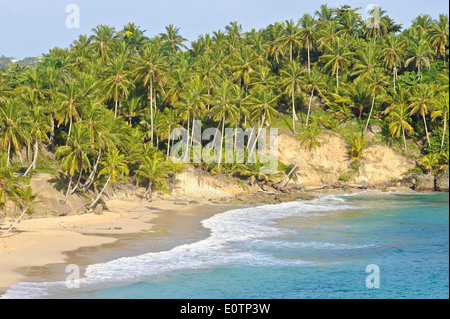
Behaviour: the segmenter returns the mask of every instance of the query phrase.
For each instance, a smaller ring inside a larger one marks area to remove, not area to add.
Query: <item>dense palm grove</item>
[[[131,22],[119,31],[103,24],[94,28],[91,35],[82,35],[67,49],[53,48],[34,66],[11,65],[8,70],[0,70],[0,205],[4,210],[8,199],[25,208],[35,195],[27,186],[27,178],[34,172],[50,170],[63,172],[66,184],[65,199],[77,191],[94,190],[93,208],[107,186],[130,179],[147,187],[149,199],[154,190],[167,190],[172,176],[183,166],[167,159],[171,145],[170,132],[175,128],[184,126],[192,137],[193,121],[200,120],[203,127],[252,127],[256,129],[273,126],[297,135],[306,147],[311,149],[319,144],[318,136],[324,129],[342,133],[349,140],[349,154],[358,162],[373,126],[382,128],[381,142],[388,143],[408,156],[417,156],[420,170],[434,172],[448,164],[448,46],[449,27],[448,16],[442,14],[435,20],[427,15],[419,15],[408,29],[403,29],[383,11],[379,20],[366,24],[356,9],[346,6],[331,8],[324,5],[313,15],[305,14],[297,21],[277,22],[263,29],[243,32],[240,24],[232,21],[224,30],[202,35],[188,47],[178,28],[170,24],[163,33],[149,39],[142,30]],[[225,174],[232,177],[270,178],[260,175],[259,164],[200,163],[195,165],[214,174]]]

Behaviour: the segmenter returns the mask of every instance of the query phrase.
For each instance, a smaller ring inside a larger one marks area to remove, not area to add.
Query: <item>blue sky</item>
[[[371,4],[379,5],[398,23],[408,28],[412,19],[423,13],[429,14],[436,19],[439,13],[449,13],[449,3],[445,0],[326,0],[320,1],[302,0],[189,0],[158,0],[107,0],[0,0],[0,54],[22,58],[29,56],[38,56],[56,46],[67,47],[81,34],[91,34],[91,29],[100,24],[107,24],[119,30],[128,22],[133,22],[144,30],[147,30],[146,35],[150,37],[165,31],[165,26],[172,24],[180,27],[180,33],[190,41],[197,39],[198,35],[224,28],[231,21],[238,21],[243,27],[244,31],[262,28],[274,22],[290,19],[298,20],[304,13],[312,14],[325,2],[331,7],[338,7],[346,3],[354,7],[362,7],[361,13],[363,18],[367,16],[364,9]],[[80,10],[80,28],[67,29],[65,22],[68,15],[65,7],[70,4],[77,4]]]

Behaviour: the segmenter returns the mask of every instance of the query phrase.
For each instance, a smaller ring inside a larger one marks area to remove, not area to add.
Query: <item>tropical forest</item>
[[[225,161],[221,151],[219,160],[209,163],[182,163],[170,160],[170,150],[174,143],[170,133],[177,128],[185,128],[191,144],[195,135],[193,122],[200,121],[202,128],[217,127],[223,135],[214,138],[222,141],[225,128],[253,128],[257,131],[268,127],[298,138],[305,150],[313,150],[323,142],[322,133],[331,132],[345,138],[353,164],[352,169],[342,180],[350,180],[358,171],[359,160],[370,143],[381,143],[416,161],[415,171],[433,176],[448,167],[449,157],[448,119],[449,115],[449,21],[446,13],[435,17],[424,14],[417,16],[406,29],[380,8],[371,21],[364,20],[358,9],[346,5],[335,8],[323,5],[315,12],[299,14],[299,19],[275,22],[261,29],[245,31],[240,22],[232,21],[221,30],[201,35],[190,44],[177,26],[167,25],[165,33],[153,34],[130,22],[120,30],[106,25],[97,25],[90,34],[80,35],[68,48],[54,47],[30,64],[10,63],[0,70],[0,210],[5,213],[7,205],[16,205],[20,212],[31,213],[30,206],[38,196],[29,183],[30,177],[43,172],[52,174],[64,183],[64,202],[75,193],[89,194],[89,208],[94,208],[108,188],[127,182],[145,187],[148,200],[157,192],[170,192],[173,175],[191,166],[212,176],[223,176],[238,183],[262,182],[274,185],[288,176],[295,167],[279,162],[277,174],[261,173],[262,161],[238,163]],[[245,145],[246,157],[252,145]]]

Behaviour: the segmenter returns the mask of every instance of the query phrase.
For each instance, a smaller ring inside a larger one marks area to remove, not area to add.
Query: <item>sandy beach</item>
[[[148,249],[154,249],[139,245],[139,234],[147,235],[154,234],[159,235],[168,233],[167,226],[168,220],[173,219],[179,224],[184,220],[191,220],[190,227],[188,222],[182,230],[171,229],[169,233],[198,234],[201,228],[200,221],[217,212],[227,210],[204,202],[182,205],[169,200],[156,199],[152,203],[120,200],[111,200],[107,202],[108,210],[99,215],[91,213],[78,215],[46,218],[26,219],[17,224],[13,230],[0,239],[0,294],[5,292],[9,287],[21,281],[34,281],[55,280],[65,274],[61,270],[61,265],[74,263],[82,267],[95,262],[101,262],[127,254],[138,254]],[[13,220],[9,220],[2,223],[2,231],[8,227]],[[127,244],[122,243],[120,238],[127,238]],[[54,268],[50,265],[60,265]]]

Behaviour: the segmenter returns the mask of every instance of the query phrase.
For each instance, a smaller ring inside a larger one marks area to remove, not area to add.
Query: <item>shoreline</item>
[[[176,232],[183,241],[193,236],[198,240],[209,232],[201,224],[202,220],[216,214],[239,207],[255,205],[254,194],[245,196],[240,201],[220,202],[196,199],[195,203],[189,202],[183,205],[167,199],[156,199],[153,203],[121,200],[108,200],[107,205],[109,210],[98,216],[92,213],[79,215],[30,219],[23,220],[4,238],[0,238],[0,296],[12,286],[22,281],[33,282],[64,280],[68,275],[61,266],[76,263],[82,270],[90,264],[102,262],[125,256],[123,254],[135,255],[153,250],[169,249],[174,247],[156,247],[155,237],[167,236],[166,240],[177,246],[173,239]],[[307,197],[297,199],[311,199],[318,196],[381,192],[386,192],[375,189],[317,189],[308,191],[294,192],[294,198],[303,193]],[[178,224],[183,225],[182,229],[175,230],[166,225],[168,219],[179,218]],[[387,192],[416,193],[417,192],[400,188],[390,188]],[[276,204],[276,202],[260,202],[256,205]],[[144,248],[140,244],[143,240],[148,243]],[[185,220],[190,220],[190,226],[186,227]]]
[[[109,210],[99,215],[92,213],[68,216],[24,219],[9,233],[0,240],[0,295],[6,292],[10,287],[23,281],[27,282],[53,280],[57,278],[66,278],[65,265],[75,262],[82,269],[92,262],[107,262],[108,256],[101,251],[118,249],[120,253],[114,253],[109,258],[119,257],[125,252],[120,241],[124,238],[132,238],[141,235],[164,234],[168,231],[161,228],[159,219],[164,219],[165,215],[172,216],[174,212],[186,216],[196,216],[198,212],[207,209],[216,212],[228,210],[204,201],[194,204],[180,205],[168,200],[157,199],[153,203],[143,202],[136,205],[136,201],[116,200],[111,200],[107,202]],[[10,223],[3,223],[2,228],[6,227]],[[103,255],[98,258],[94,258],[95,254]],[[78,254],[85,255],[84,258],[79,258]],[[154,223],[158,218],[158,225]],[[200,221],[197,226],[202,227]],[[64,264],[64,270],[60,266]]]

